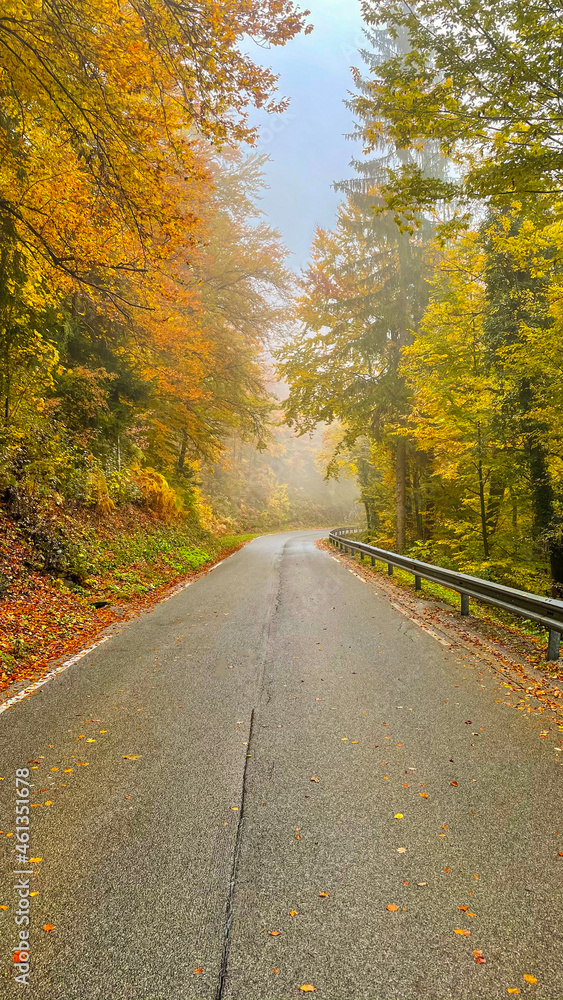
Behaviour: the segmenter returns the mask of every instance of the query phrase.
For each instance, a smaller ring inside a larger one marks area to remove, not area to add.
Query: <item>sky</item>
[[[353,84],[349,67],[361,65],[357,51],[363,41],[359,0],[308,0],[302,7],[310,8],[314,31],[308,36],[302,35],[283,47],[252,53],[259,62],[270,65],[280,75],[279,93],[291,99],[290,109],[282,115],[270,116],[257,111],[252,120],[260,125],[259,151],[269,155],[265,178],[269,187],[262,197],[262,207],[270,223],[280,231],[290,252],[289,265],[298,272],[307,262],[315,226],[332,227],[340,197],[331,187],[332,183],[350,176],[349,161],[359,147],[344,136],[353,129],[353,116],[342,104]]]

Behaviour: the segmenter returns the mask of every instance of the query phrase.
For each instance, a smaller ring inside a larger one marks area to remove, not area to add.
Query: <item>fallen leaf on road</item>
[[[8,905],[0,905],[0,910],[8,910]]]
[[[471,936],[471,932],[468,930],[459,928],[455,928],[457,929],[454,929],[454,933],[465,936]]]
[[[482,950],[474,950],[473,953],[475,960],[476,964],[485,964],[486,960],[483,954]]]
[[[199,974],[203,972],[203,967],[199,967],[199,968],[193,970],[193,974]]]
[[[444,872],[448,873],[452,870],[448,867],[445,867],[444,870]]]
[[[559,856],[563,857],[563,852],[561,851],[559,851],[558,854]]]
[[[320,698],[315,698],[315,701],[319,702],[323,700]]]
[[[457,786],[458,784],[458,782],[456,781],[451,781],[450,784],[452,786]]]
[[[275,975],[279,974],[279,968],[273,968],[272,971]]]
[[[402,854],[406,853],[406,847],[400,847],[397,849],[397,853],[401,853]]]
[[[45,932],[49,932],[53,930],[54,929],[54,925],[50,924],[46,923],[48,924],[43,925],[43,929]]]
[[[319,783],[319,779],[320,780],[318,777],[312,776],[310,779],[311,782]]]
[[[29,859],[30,863],[38,863],[42,861],[43,860],[42,857],[34,857]]]
[[[385,907],[388,911],[393,912],[397,911],[399,908],[397,905],[393,904],[389,904]]]
[[[49,806],[53,804],[52,801],[53,800],[46,800],[44,804],[45,806]]]
[[[134,760],[140,759],[140,755],[135,755],[131,754],[129,755],[122,755],[123,759]]]
[[[507,992],[511,994],[518,994],[521,992],[519,988],[507,988]]]
[[[523,974],[523,979],[527,982],[531,984],[534,984],[538,982],[537,978],[529,974]]]
[[[418,882],[417,885],[420,886],[426,886],[427,884],[427,882]]]
[[[292,910],[288,912],[291,917],[293,917],[296,915],[298,915],[298,911]]]
[[[428,793],[419,793],[420,797],[427,798],[429,797]]]
[[[468,911],[468,907],[464,905],[462,905],[457,908],[461,911],[466,912]]]
[[[275,931],[270,931],[269,934],[271,936],[279,936],[281,932],[278,930],[273,930]]]
[[[300,834],[295,834],[295,838],[298,842],[301,838]]]
[[[328,898],[330,894],[327,892],[319,892],[319,897],[324,898]]]
[[[404,818],[403,815],[404,814],[398,813],[394,815],[394,818],[399,820],[400,819]]]
[[[477,914],[470,911],[467,911],[467,916],[471,917],[475,917],[476,915]]]
[[[316,987],[314,985],[310,984],[304,984],[299,987],[302,992],[312,992],[316,991]]]
[[[352,740],[351,743],[354,744],[358,744],[359,741],[357,740]]]

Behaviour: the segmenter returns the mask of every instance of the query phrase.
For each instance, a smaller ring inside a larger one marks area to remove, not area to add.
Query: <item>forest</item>
[[[560,27],[557,10],[508,0],[476,6],[469,0],[363,0],[364,37],[347,102],[356,126],[351,176],[336,181],[341,202],[333,229],[317,228],[305,272],[292,271],[281,236],[259,208],[266,157],[257,150],[253,108],[282,116],[289,103],[277,94],[277,75],[249,56],[248,38],[266,52],[312,30],[308,13],[289,0],[209,0],[118,4],[113,0],[6,0],[0,19],[0,595],[0,653],[6,678],[22,655],[45,648],[45,636],[78,635],[89,609],[145,595],[235,547],[252,534],[286,528],[326,526],[364,518],[368,537],[384,547],[539,593],[563,594],[563,378],[563,153],[561,148]]]
[[[279,367],[291,390],[285,413],[290,424],[304,433],[321,421],[335,426],[338,439],[327,472],[337,477],[343,469],[357,476],[369,537],[385,548],[538,593],[563,595],[563,410],[563,155],[561,133],[561,11],[532,2],[473,3],[469,0],[364,0],[365,38],[349,99],[363,153],[352,161],[353,174],[337,184],[343,198],[333,230],[318,229],[298,297],[299,330],[279,349]]]
[[[279,115],[288,105],[277,93],[275,74],[252,59],[243,40],[253,39],[255,52],[283,45],[312,26],[292,0],[248,0],[132,3],[74,0],[6,0],[0,20],[0,674],[9,681],[22,658],[60,650],[60,640],[84,640],[95,611],[156,592],[258,532],[339,522],[354,513],[354,487],[326,486],[318,457],[323,437],[300,439],[283,426],[271,355],[272,344],[292,322],[296,279],[286,264],[287,250],[260,210],[264,156],[254,149],[257,130],[248,117],[253,108]]]

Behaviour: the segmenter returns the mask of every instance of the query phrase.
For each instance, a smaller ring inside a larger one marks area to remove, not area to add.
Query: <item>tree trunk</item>
[[[177,469],[179,473],[183,473],[185,462],[186,453],[187,445],[187,431],[183,428],[179,455],[177,465]]]
[[[397,537],[396,550],[399,554],[403,553],[405,547],[406,535],[405,525],[406,521],[406,440],[400,437],[397,442],[396,461],[396,531]]]
[[[504,496],[506,484],[504,477],[497,471],[493,471],[491,474],[488,499],[487,498],[486,518],[488,541],[492,538],[497,528],[502,503]]]
[[[483,474],[481,458],[478,462],[478,478],[479,488],[480,510],[482,535],[484,555],[487,560],[489,557],[489,550],[486,512],[484,488]]]
[[[551,575],[552,579],[551,596],[558,598],[563,597],[563,544],[561,539],[550,539],[549,548],[549,554]]]

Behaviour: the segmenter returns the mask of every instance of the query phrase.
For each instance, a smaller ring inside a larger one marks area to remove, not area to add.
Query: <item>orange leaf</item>
[[[43,929],[45,932],[49,932],[53,930],[54,929],[54,925],[48,923],[44,925],[43,924]]]
[[[465,912],[469,911],[468,910],[468,907],[464,905],[462,905],[458,907],[458,910]]]
[[[527,982],[531,984],[534,984],[538,982],[537,978],[529,974],[523,974],[523,979]]]
[[[316,991],[316,987],[314,985],[310,984],[304,984],[299,987],[302,992],[312,992]]]
[[[272,970],[273,973],[277,975],[278,973],[279,975],[279,968],[275,967]]]
[[[399,908],[397,905],[393,904],[389,904],[385,907],[388,911],[393,912],[397,911]]]
[[[507,992],[511,994],[518,994],[521,992],[520,989],[516,988],[507,988]]]
[[[457,929],[454,929],[454,933],[459,934],[465,936],[471,936],[471,932],[468,930],[459,928],[455,928]]]
[[[298,915],[298,911],[292,910],[288,912],[291,917],[293,917],[296,915]]]
[[[420,797],[427,798],[429,797],[428,793],[419,793]]]
[[[203,967],[199,967],[194,970],[193,969],[193,974],[199,974],[203,972]]]
[[[326,892],[319,892],[319,897],[324,898],[328,898],[330,894]]]
[[[452,786],[457,786],[458,784],[458,782],[456,781],[451,781],[450,784]]]
[[[311,782],[319,783],[319,779],[320,780],[318,777],[312,776],[310,779]]]
[[[279,930],[269,931],[269,935],[275,937],[275,936],[279,936],[281,932]]]

